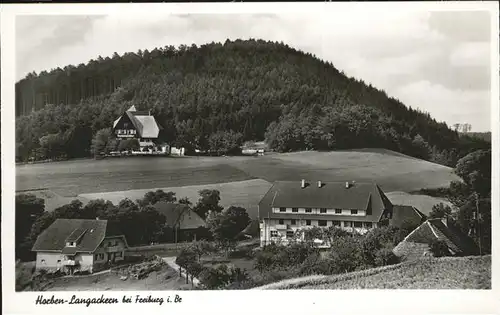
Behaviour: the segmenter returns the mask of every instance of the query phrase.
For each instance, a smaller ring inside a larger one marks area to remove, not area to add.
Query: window
[[[278,231],[273,230],[272,232],[271,230],[271,237],[278,237]]]
[[[307,213],[311,213],[312,211],[312,209],[310,208],[305,208],[305,212]]]
[[[286,212],[286,208],[284,207],[280,207],[279,210],[281,212]]]
[[[111,241],[108,242],[108,247],[111,247],[112,245]]]
[[[351,227],[352,226],[352,222],[350,221],[345,221],[344,223],[344,227]]]
[[[294,219],[291,220],[291,225],[296,225],[296,220]]]
[[[356,209],[351,209],[351,214],[354,215],[358,214],[358,210]]]
[[[129,125],[128,122],[125,122],[123,125],[125,129],[127,129]]]
[[[323,227],[326,226],[327,226],[327,221],[325,220],[319,220],[318,223],[318,225]]]
[[[354,227],[357,228],[362,228],[362,222],[354,222]]]
[[[99,260],[103,260],[104,258],[104,253],[98,253],[100,254],[95,254],[94,257],[94,259],[98,261]]]
[[[122,254],[122,252],[117,252],[116,255],[116,257],[122,257],[123,252]]]
[[[320,211],[320,213],[325,214],[323,213],[327,213],[327,209],[325,208],[321,208]]]
[[[340,227],[341,223],[340,225],[340,221],[332,221],[332,225],[338,227]]]
[[[310,226],[311,224],[311,220],[306,220],[306,225]]]
[[[342,209],[335,209],[335,214],[341,214],[342,213]]]
[[[298,213],[296,212],[298,212],[298,208],[294,208],[296,207],[292,208],[292,212]]]
[[[292,231],[287,231],[286,233],[286,237],[289,238],[293,238],[294,236],[294,232]]]
[[[57,263],[61,263],[61,260],[57,260]]]
[[[41,259],[41,263],[45,263],[45,259]]]
[[[279,224],[282,225],[284,224],[284,220],[283,219],[279,219]]]
[[[372,222],[366,222],[365,224],[366,228],[372,228]]]

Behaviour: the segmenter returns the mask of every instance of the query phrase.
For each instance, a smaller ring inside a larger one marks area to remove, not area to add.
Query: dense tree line
[[[382,147],[452,165],[460,158],[473,150],[484,148],[489,145],[481,139],[461,137],[444,123],[437,122],[428,114],[407,107],[384,92],[353,78],[348,77],[329,63],[280,43],[250,39],[211,44],[160,48],[104,58],[100,57],[87,63],[39,73],[32,73],[16,84],[16,109],[19,116],[16,122],[17,158],[21,160],[43,156],[46,136],[55,138],[59,144],[57,154],[70,157],[90,156],[91,139],[100,129],[109,128],[114,120],[133,104],[140,110],[150,109],[163,127],[163,137],[169,142],[191,149],[209,150],[228,143],[228,153],[243,141],[268,139],[272,148],[281,151],[309,149],[336,149],[366,147]]]

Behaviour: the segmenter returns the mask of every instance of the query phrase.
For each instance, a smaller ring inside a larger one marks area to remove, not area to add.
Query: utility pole
[[[480,256],[482,256],[481,237],[481,231],[480,222],[481,216],[479,212],[479,196],[477,192],[475,193],[476,197],[476,211],[477,217],[476,215],[477,224],[478,242],[479,248],[479,252]]]

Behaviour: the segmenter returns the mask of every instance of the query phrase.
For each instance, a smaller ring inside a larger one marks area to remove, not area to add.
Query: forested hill
[[[88,156],[91,140],[98,130],[111,127],[113,121],[129,106],[134,105],[139,109],[150,109],[164,128],[166,141],[191,148],[209,149],[224,143],[266,139],[271,147],[280,151],[311,149],[340,149],[362,147],[383,147],[452,166],[458,157],[474,149],[487,146],[486,142],[468,137],[461,137],[442,123],[438,123],[427,114],[411,109],[372,86],[348,77],[329,63],[280,43],[258,40],[228,41],[224,43],[215,43],[199,46],[166,47],[104,58],[100,57],[87,63],[29,75],[16,84],[16,110],[18,117],[16,122],[17,158],[24,161],[36,153],[48,155],[58,154],[73,157]]]

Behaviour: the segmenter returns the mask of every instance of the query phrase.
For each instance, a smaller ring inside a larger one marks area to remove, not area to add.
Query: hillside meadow
[[[158,157],[150,157],[114,158],[102,160],[81,160],[16,166],[16,192],[33,192],[47,201],[47,210],[50,211],[76,197],[83,201],[96,198],[108,199],[115,203],[126,197],[134,200],[143,196],[146,191],[159,189],[176,192],[178,197],[187,197],[194,203],[198,198],[198,191],[205,188],[221,190],[221,205],[239,205],[247,208],[252,218],[256,217],[257,203],[275,180],[305,180],[375,182],[386,192],[396,191],[393,197],[389,194],[391,201],[402,200],[402,204],[413,203],[428,208],[439,201],[438,199],[405,194],[422,188],[431,188],[448,186],[451,180],[458,180],[451,168],[406,156],[395,152],[377,149],[323,152],[311,151],[278,154],[274,153],[259,157],[246,156],[226,157],[184,157],[180,158]]]
[[[272,290],[301,289],[307,290],[332,289],[491,289],[491,256],[472,256],[468,257],[458,257],[426,258],[411,262],[371,269],[334,276],[312,276],[286,280],[260,287],[254,289]]]

